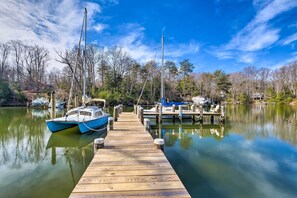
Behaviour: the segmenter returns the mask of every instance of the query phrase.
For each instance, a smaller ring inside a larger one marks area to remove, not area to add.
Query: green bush
[[[8,83],[2,81],[1,83],[0,81],[0,102],[2,101],[4,104],[11,96],[12,92],[10,88]]]

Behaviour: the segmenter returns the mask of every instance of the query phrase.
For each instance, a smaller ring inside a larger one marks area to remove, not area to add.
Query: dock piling
[[[159,149],[164,150],[164,139],[160,138],[156,138],[155,140],[154,138],[154,145],[156,149]]]
[[[114,118],[113,117],[109,117],[108,120],[108,130],[113,130],[114,120]]]
[[[203,106],[201,105],[199,106],[200,116],[200,122],[203,123]]]
[[[160,104],[159,107],[159,123],[162,123],[162,104]]]
[[[182,121],[182,115],[183,117],[182,112],[182,105],[179,105],[179,118],[181,123]]]
[[[146,131],[150,132],[151,127],[150,120],[151,119],[145,118],[144,121],[144,126]]]
[[[53,120],[56,116],[56,101],[55,92],[54,90],[51,94],[51,117]]]
[[[225,121],[225,117],[224,106],[221,106],[221,117],[220,115],[221,122],[224,122]]]
[[[144,123],[144,118],[143,111],[144,113],[143,107],[140,107],[140,120],[143,125]]]
[[[94,146],[96,149],[97,150],[104,147],[104,138],[96,138],[94,141]]]
[[[116,105],[114,108],[113,114],[113,118],[116,123],[118,119],[117,120],[118,116],[118,109]]]

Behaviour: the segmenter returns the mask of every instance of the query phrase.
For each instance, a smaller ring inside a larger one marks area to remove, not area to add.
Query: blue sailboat
[[[83,92],[83,96],[82,100],[83,102],[83,106],[69,110],[64,117],[54,118],[46,121],[47,126],[51,132],[56,132],[60,131],[77,126],[79,129],[80,133],[85,133],[89,131],[96,131],[100,127],[107,124],[108,120],[109,114],[105,113],[102,109],[97,106],[93,105],[87,106],[87,103],[93,102],[97,102],[99,101],[104,102],[103,108],[105,108],[106,101],[102,99],[92,99],[88,101],[85,93],[86,87],[86,25],[87,15],[87,11],[85,8],[85,14],[83,23],[85,30],[85,34],[84,57],[83,55],[84,61],[83,60],[84,69],[84,73]]]

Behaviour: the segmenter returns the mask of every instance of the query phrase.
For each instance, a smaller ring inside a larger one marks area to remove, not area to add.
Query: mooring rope
[[[108,127],[105,127],[101,129],[94,129],[88,126],[83,122],[82,122],[84,126],[90,130],[98,132],[104,130],[108,129],[106,128]]]

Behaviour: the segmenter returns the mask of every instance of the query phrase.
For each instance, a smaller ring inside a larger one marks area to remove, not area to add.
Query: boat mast
[[[85,18],[84,16],[81,29],[79,42],[77,51],[75,65],[74,70],[72,74],[71,86],[70,88],[68,101],[67,106],[67,111],[69,111],[72,98],[72,94],[73,90],[74,82],[75,77],[78,64],[78,62],[80,54],[81,47],[82,35],[84,27],[85,22]]]
[[[162,33],[162,58],[161,73],[161,99],[165,97],[164,94],[165,96],[164,91],[164,33]]]
[[[85,7],[85,24],[83,25],[85,25],[84,29],[85,27],[84,32],[84,43],[85,41],[84,46],[83,61],[84,76],[83,79],[83,106],[85,106],[86,98],[86,38],[87,22],[87,10]]]

